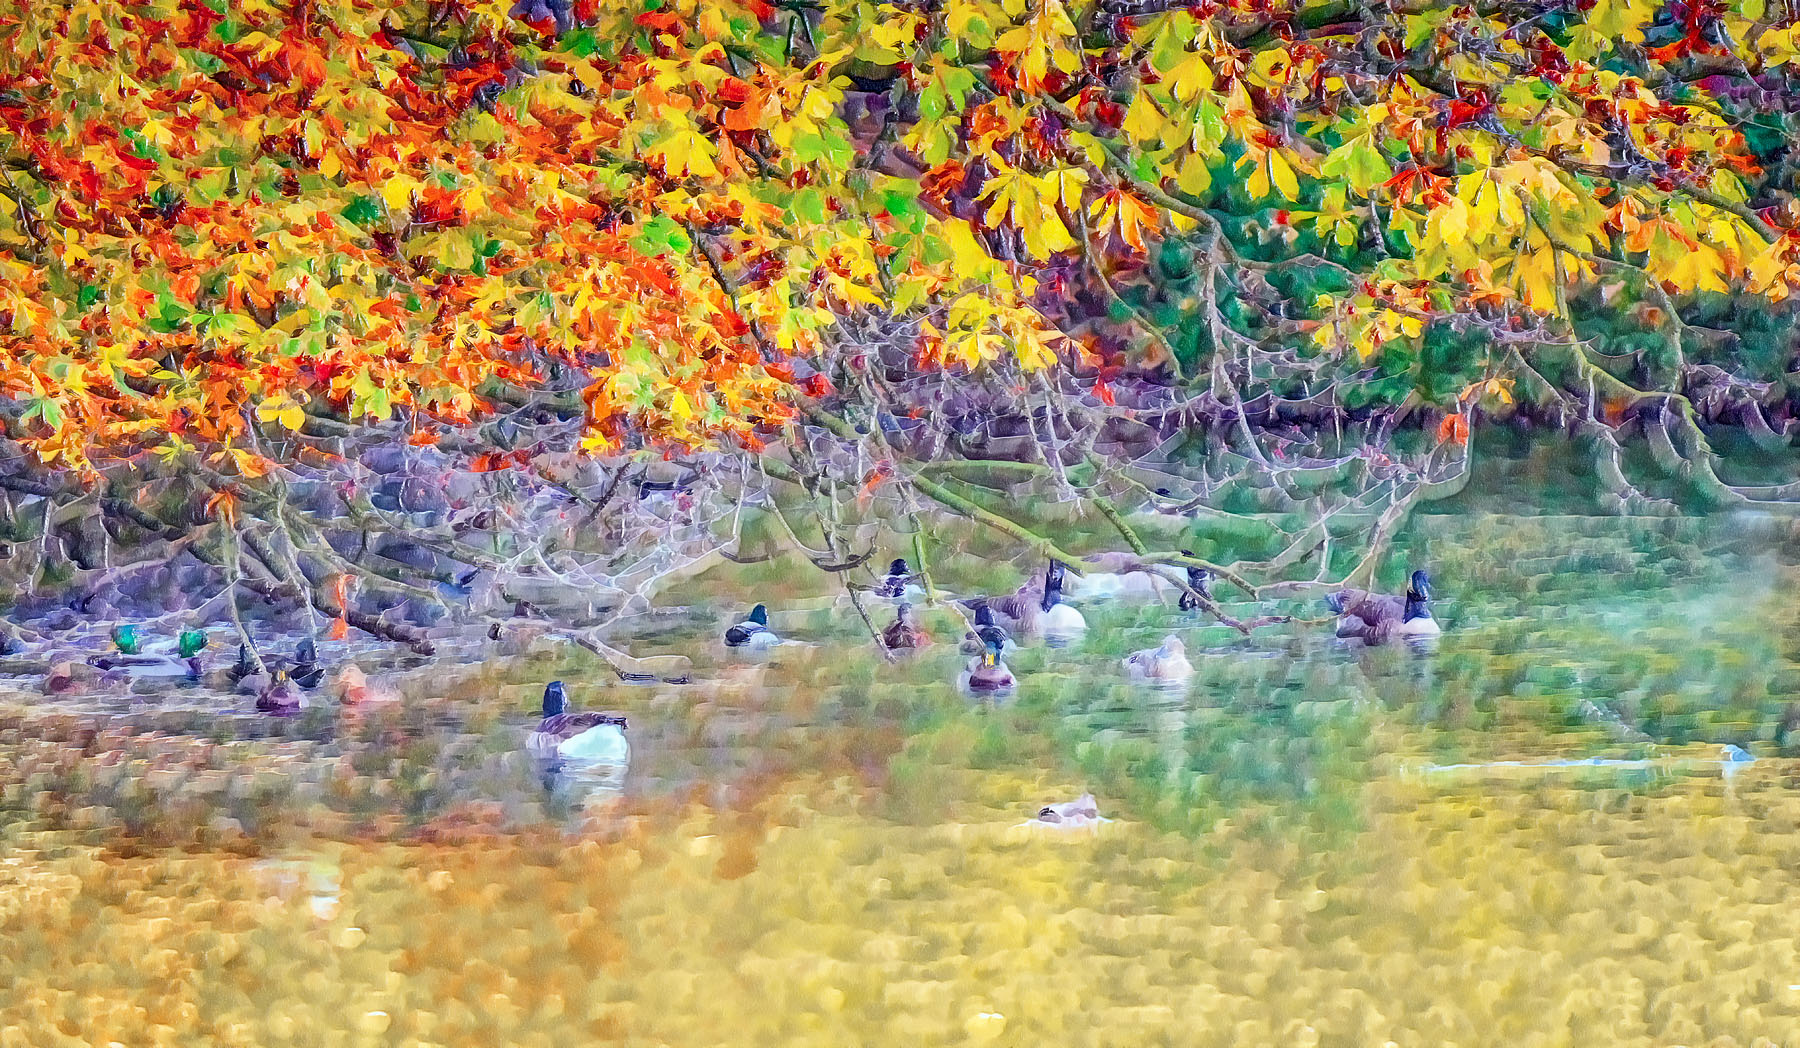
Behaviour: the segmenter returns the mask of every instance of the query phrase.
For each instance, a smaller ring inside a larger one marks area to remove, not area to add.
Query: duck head
[[[192,629],[181,631],[178,640],[178,655],[184,659],[194,659],[207,646],[208,638],[205,630]]]
[[[1051,559],[1046,573],[1044,591],[1041,607],[1046,612],[1061,602],[1062,590],[1067,568],[1059,561]]]
[[[891,577],[909,575],[910,573],[907,562],[901,558],[897,558],[891,562],[887,575]]]
[[[542,716],[546,718],[559,715],[566,711],[566,691],[562,681],[554,681],[547,684],[545,689],[542,702]]]
[[[747,617],[747,621],[762,626],[766,627],[768,620],[768,613],[764,604],[758,603],[752,610]]]
[[[904,626],[910,627],[913,623],[913,613],[911,605],[903,603],[898,606],[896,614],[896,622]]]
[[[125,654],[137,654],[139,649],[139,641],[136,624],[121,624],[113,627],[111,637],[119,651]]]
[[[998,665],[1001,652],[1000,645],[991,638],[984,640],[982,659],[982,664],[987,667],[993,667]]]

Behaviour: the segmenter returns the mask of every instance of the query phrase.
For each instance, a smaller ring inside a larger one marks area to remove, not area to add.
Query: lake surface
[[[1432,647],[1346,648],[1322,625],[1273,626],[1245,639],[1161,607],[1090,605],[1084,642],[1008,655],[1020,685],[1004,702],[974,702],[956,689],[958,625],[927,612],[938,645],[896,665],[879,659],[849,606],[769,594],[775,629],[800,640],[757,663],[729,659],[707,626],[639,639],[633,652],[693,654],[696,684],[632,688],[574,649],[485,661],[477,647],[399,678],[407,703],[350,720],[324,708],[286,722],[123,700],[0,699],[0,1046],[143,1045],[993,1044],[998,1045],[1800,1045],[1800,614],[1794,533],[1779,522],[1462,514],[1417,517],[1392,562],[1431,565],[1446,635]],[[522,750],[544,680],[565,679],[576,707],[626,713],[633,756],[622,778],[545,773]],[[1173,632],[1183,636],[1198,673],[1177,691],[1127,684],[1116,660]],[[1110,821],[1088,831],[1024,826],[1042,807],[1087,793]]]

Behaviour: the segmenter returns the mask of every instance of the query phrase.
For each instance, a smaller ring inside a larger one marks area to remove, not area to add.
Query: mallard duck
[[[1184,591],[1178,601],[1178,608],[1183,611],[1192,611],[1201,607],[1201,599],[1214,600],[1211,590],[1212,572],[1205,568],[1189,567],[1186,569],[1188,586],[1192,593]],[[1192,552],[1185,549],[1181,551],[1183,556],[1194,557]]]
[[[534,756],[544,759],[560,758],[596,762],[626,763],[629,756],[629,745],[625,735],[627,720],[622,716],[595,712],[567,713],[567,697],[563,682],[553,681],[546,686],[542,704],[542,720],[527,739],[526,748]]]
[[[266,684],[260,688],[254,705],[258,711],[279,716],[293,715],[306,705],[304,698],[294,686],[285,671],[277,669],[268,675]]]
[[[895,621],[884,630],[882,637],[884,645],[891,650],[917,649],[926,646],[928,639],[915,622],[911,605],[903,603],[897,607]]]
[[[287,671],[289,676],[299,687],[309,690],[316,688],[323,681],[325,674],[323,667],[319,664],[316,646],[311,639],[302,639],[298,644],[292,667]]]
[[[1381,644],[1391,636],[1434,636],[1442,631],[1429,610],[1430,591],[1428,574],[1423,570],[1414,570],[1404,595],[1393,596],[1352,589],[1341,590],[1325,597],[1327,606],[1339,616],[1335,632],[1338,637],[1359,639],[1368,644]]]
[[[971,691],[984,693],[1001,691],[1011,688],[1015,683],[1013,674],[1000,658],[1001,652],[999,645],[988,643],[981,654],[970,661],[964,673],[966,687]]]
[[[919,588],[911,582],[913,578],[906,560],[897,558],[891,562],[887,574],[875,589],[874,594],[879,597],[891,599],[899,599],[908,597]]]
[[[1182,641],[1174,635],[1168,635],[1159,647],[1137,651],[1126,657],[1122,663],[1128,674],[1134,680],[1150,680],[1161,681],[1182,680],[1192,675],[1193,669],[1185,656],[1185,648]]]
[[[1067,633],[1086,630],[1085,619],[1076,609],[1062,602],[1062,590],[1066,568],[1060,561],[1052,560],[1047,569],[1038,627],[1045,633]]]
[[[203,670],[201,653],[208,645],[209,640],[207,632],[200,629],[189,629],[181,632],[178,637],[177,650],[178,655],[185,663],[189,680],[199,680]]]
[[[759,603],[754,607],[745,620],[730,627],[724,633],[724,643],[729,647],[745,647],[753,649],[763,649],[780,644],[780,639],[767,629],[767,610],[765,605]]]
[[[963,654],[974,656],[981,654],[990,643],[998,650],[1004,651],[1010,642],[1010,637],[1006,630],[995,622],[993,611],[984,604],[977,607],[974,614],[974,629],[966,633],[960,647]]]

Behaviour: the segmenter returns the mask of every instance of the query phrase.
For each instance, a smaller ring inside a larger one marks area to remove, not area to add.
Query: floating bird
[[[1184,645],[1178,637],[1169,634],[1159,647],[1133,652],[1121,662],[1132,680],[1172,681],[1183,680],[1192,675],[1193,669],[1186,657]]]
[[[912,575],[905,560],[897,558],[891,562],[888,573],[874,592],[876,596],[886,598],[901,598],[906,596],[908,587],[912,579]]]
[[[1085,630],[1086,626],[1085,619],[1076,609],[1062,602],[1062,588],[1067,568],[1059,561],[1051,560],[1047,571],[1038,625],[1045,633],[1066,633]]]
[[[1085,794],[1073,801],[1050,805],[1041,808],[1034,819],[1028,821],[1025,825],[1029,826],[1058,829],[1072,829],[1093,828],[1110,820],[1100,816],[1097,809],[1097,802],[1092,794]]]
[[[759,603],[752,610],[746,619],[728,628],[724,635],[724,641],[727,647],[745,647],[757,650],[772,647],[780,643],[780,639],[767,629],[767,613],[766,606]]]
[[[283,670],[277,669],[268,676],[267,681],[260,689],[257,695],[255,707],[258,711],[279,716],[295,715],[307,703]]]
[[[1381,644],[1391,636],[1434,636],[1442,631],[1429,610],[1430,590],[1428,574],[1423,570],[1414,570],[1405,594],[1397,596],[1378,594],[1356,589],[1344,589],[1325,597],[1327,606],[1339,616],[1335,632],[1338,637],[1359,639],[1368,644]]]
[[[883,644],[890,650],[914,649],[923,647],[928,643],[928,639],[916,624],[910,604],[901,603],[897,608],[895,621],[882,633]]]
[[[1015,683],[1013,674],[1000,658],[1001,652],[998,644],[988,643],[981,654],[970,661],[964,674],[966,687],[972,692],[989,693],[1010,689]]]
[[[980,655],[987,645],[992,644],[995,648],[1003,651],[1010,642],[1010,637],[1006,630],[995,622],[993,611],[986,604],[975,607],[974,622],[974,629],[966,633],[961,645],[961,653],[969,655]]]
[[[1178,601],[1178,607],[1185,612],[1201,608],[1201,597],[1209,601],[1214,599],[1211,590],[1212,573],[1209,569],[1197,567],[1187,567],[1188,586],[1192,593],[1184,591]],[[1181,554],[1188,557],[1194,557],[1192,551],[1183,549]]]
[[[200,629],[183,630],[179,635],[177,647],[178,655],[186,663],[187,673],[190,680],[198,680],[202,673],[201,653],[208,645],[209,640],[207,632]]]
[[[289,677],[300,687],[310,690],[316,688],[324,679],[324,668],[319,665],[316,646],[311,639],[304,639],[299,642],[292,668],[288,672]]]
[[[561,758],[594,762],[626,763],[629,757],[629,745],[624,733],[628,723],[623,716],[594,712],[568,713],[566,691],[562,681],[553,681],[546,686],[542,704],[542,720],[527,739],[526,748],[534,756],[543,759]]]

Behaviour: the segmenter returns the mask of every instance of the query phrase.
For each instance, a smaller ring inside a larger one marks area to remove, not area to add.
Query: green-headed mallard
[[[259,711],[278,716],[291,716],[305,706],[305,700],[294,686],[284,670],[277,669],[270,674],[266,683],[259,689],[254,707]]]
[[[768,616],[766,606],[760,603],[754,607],[745,620],[731,626],[724,633],[724,643],[729,647],[737,648],[764,649],[780,644],[780,639],[767,628]]]
[[[1016,683],[1013,674],[1000,658],[1001,652],[998,645],[987,642],[982,653],[971,660],[962,675],[962,683],[970,691],[980,693],[992,693],[1009,689]]]

